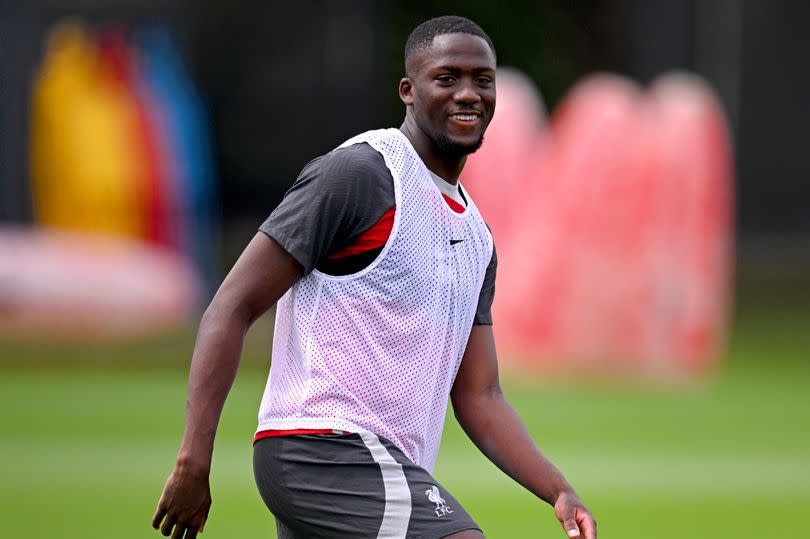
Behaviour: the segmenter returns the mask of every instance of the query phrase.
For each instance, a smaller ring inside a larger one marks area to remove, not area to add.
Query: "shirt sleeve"
[[[479,297],[477,308],[474,320],[474,325],[493,325],[491,309],[495,293],[495,285],[497,269],[497,254],[493,242],[493,250],[491,258],[487,268]]]
[[[395,203],[393,179],[381,155],[366,143],[360,143],[344,148],[340,148],[317,158],[306,165],[279,205],[260,227],[260,231],[270,236],[301,264],[304,276],[309,274],[326,255],[349,244],[355,238],[373,226]]]

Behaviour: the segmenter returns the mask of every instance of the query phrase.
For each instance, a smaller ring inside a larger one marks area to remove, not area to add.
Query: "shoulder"
[[[362,142],[339,148],[314,159],[307,164],[302,171],[301,177],[316,177],[330,181],[373,182],[389,178],[390,174],[384,160],[383,156],[366,143]]]
[[[365,143],[358,143],[338,148],[314,159],[306,165],[284,198],[300,198],[309,205],[316,204],[328,206],[345,207],[352,206],[359,210],[366,206],[390,208],[395,202],[393,179],[381,154]]]

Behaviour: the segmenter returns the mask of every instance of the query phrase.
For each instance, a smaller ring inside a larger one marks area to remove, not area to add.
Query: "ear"
[[[399,87],[399,96],[402,102],[407,106],[412,105],[414,101],[414,88],[413,81],[409,77],[405,77],[400,80]]]

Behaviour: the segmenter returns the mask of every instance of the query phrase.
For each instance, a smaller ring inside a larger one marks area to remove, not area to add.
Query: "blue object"
[[[160,127],[165,130],[164,139],[169,146],[168,153],[171,157],[175,197],[180,211],[180,227],[184,247],[199,268],[210,296],[216,282],[214,228],[215,224],[214,207],[217,199],[212,141],[209,130],[209,120],[202,102],[183,63],[180,52],[175,45],[168,28],[158,25],[143,28],[136,33],[134,41],[138,51],[140,72],[159,119]]]

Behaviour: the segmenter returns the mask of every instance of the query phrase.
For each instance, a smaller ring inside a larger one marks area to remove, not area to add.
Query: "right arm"
[[[202,318],[193,355],[189,379],[185,428],[175,467],[167,482],[152,523],[166,536],[180,537],[195,538],[206,519],[211,502],[208,481],[215,432],[225,399],[235,377],[244,336],[252,322],[268,309],[303,275],[309,274],[326,255],[349,244],[370,227],[395,203],[393,181],[381,155],[366,144],[357,144],[317,158],[306,165],[280,205],[270,215],[229,273]]]
[[[174,526],[174,538],[194,538],[205,522],[211,503],[208,479],[216,429],[225,400],[237,372],[244,337],[250,325],[273,305],[301,276],[302,266],[274,240],[260,231],[251,241],[223,282],[201,320],[195,344],[189,376],[184,433],[174,469],[165,486],[152,522],[154,529],[160,528],[163,536],[169,536]]]

